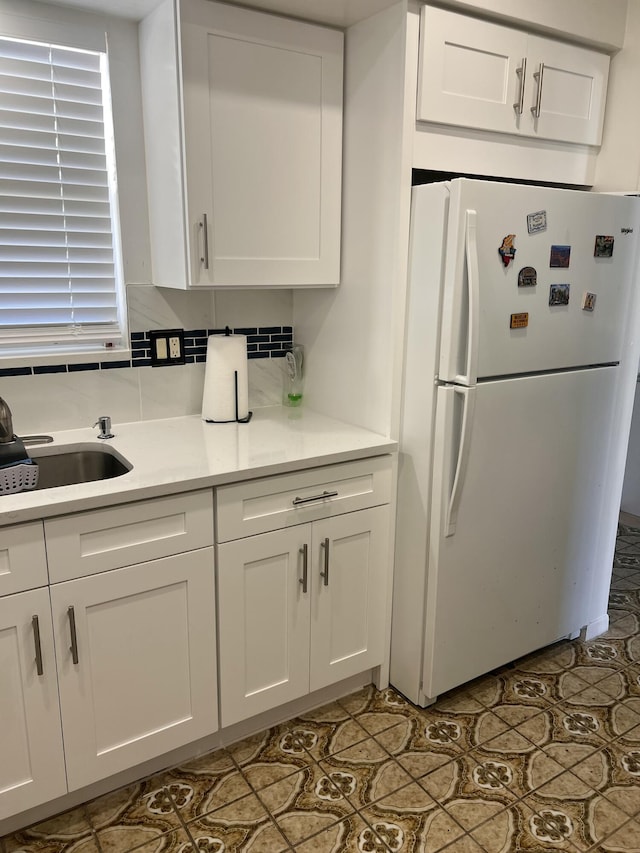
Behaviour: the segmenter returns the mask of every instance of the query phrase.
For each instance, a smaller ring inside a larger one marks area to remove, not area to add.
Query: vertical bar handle
[[[324,551],[324,571],[319,572],[321,577],[322,577],[324,582],[324,586],[329,586],[329,563],[330,541],[328,537],[324,539],[324,541],[320,543]]]
[[[523,57],[521,66],[516,69],[516,74],[519,78],[519,93],[517,102],[512,105],[519,116],[522,116],[524,108],[524,99],[526,75],[526,67],[527,61],[526,57]]]
[[[539,66],[539,70],[532,75],[537,82],[536,102],[532,108],[531,106],[531,111],[535,118],[539,118],[541,113],[541,103],[543,84],[544,67],[545,68],[543,61]]]
[[[474,385],[477,379],[479,306],[479,267],[477,243],[477,214],[475,210],[468,209],[465,213],[465,252],[467,272],[468,321],[467,336],[467,353],[466,376],[460,378],[463,385]]]
[[[209,270],[209,256],[208,233],[208,218],[206,213],[203,214],[199,224],[202,231],[202,238],[203,254],[200,259],[205,270]]]
[[[42,676],[44,671],[43,668],[43,661],[39,623],[39,619],[37,615],[32,615],[32,627],[34,639],[36,671],[38,676]]]
[[[307,593],[308,589],[308,546],[306,543],[300,548],[299,552],[302,556],[302,578],[299,579],[299,583],[302,585],[302,589],[303,593]]]
[[[444,535],[448,537],[454,535],[456,529],[457,515],[468,463],[474,412],[475,402],[475,388],[453,387],[453,394],[462,396],[464,405],[461,431],[453,483],[446,513]]]
[[[79,661],[76,625],[74,607],[69,605],[67,612],[69,622],[71,645],[69,649],[71,652],[73,664],[77,665]]]

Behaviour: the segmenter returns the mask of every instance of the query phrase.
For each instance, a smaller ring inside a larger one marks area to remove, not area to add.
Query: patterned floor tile
[[[624,668],[634,661],[628,652],[625,640],[621,638],[614,638],[609,635],[602,635],[595,640],[578,645],[577,659],[578,665]]]
[[[256,795],[252,794],[231,804],[209,813],[187,824],[186,828],[194,843],[196,848],[204,853],[271,853],[278,853],[290,847]]]
[[[403,722],[407,719],[420,719],[421,711],[393,688],[378,691],[370,684],[370,686],[338,701],[346,709],[369,734],[374,734]]]
[[[514,669],[520,672],[535,674],[556,674],[574,666],[576,659],[576,648],[574,642],[565,640],[519,659],[514,664]]]
[[[312,763],[312,759],[300,740],[292,735],[289,726],[277,726],[228,746],[227,751],[241,770],[244,777],[255,791],[290,774],[297,772]]]
[[[519,853],[523,851],[563,850],[569,853],[576,853],[579,849],[572,842],[573,828],[567,825],[564,816],[557,814],[552,810],[547,810],[541,815],[536,814],[521,801],[492,817],[471,833],[472,838],[478,842],[486,853]]]
[[[616,639],[625,639],[630,638],[635,635],[640,631],[640,604],[636,605],[634,601],[633,605],[623,605],[610,608],[609,613],[610,625],[606,635]]]
[[[26,853],[93,853],[99,853],[95,835],[89,822],[84,807],[72,810],[3,838],[5,853],[17,853],[22,850]]]
[[[180,828],[182,824],[169,795],[166,782],[170,781],[164,773],[144,782],[122,788],[89,802],[86,807],[87,816],[97,834],[101,846],[123,851],[126,845],[133,846],[137,843],[149,843],[154,839]]]
[[[563,695],[560,689],[565,673],[533,673],[515,670],[497,676],[500,684],[500,695],[495,705],[525,705],[542,709],[547,708],[561,699]]]
[[[507,762],[487,759],[480,764],[469,754],[465,754],[420,779],[419,783],[435,801],[467,831],[471,830],[493,815],[513,804],[517,798],[507,785],[511,780],[511,769]]]
[[[171,773],[171,783],[167,785],[168,793],[181,819],[186,822],[240,799],[252,793],[252,789],[241,772],[233,764],[224,772],[218,772],[217,767],[211,775],[205,773],[206,762],[202,761],[197,772],[193,766],[189,769],[178,768]]]
[[[358,815],[354,813],[343,820],[330,826],[323,831],[295,847],[296,853],[366,853],[389,853],[389,849],[368,824]]]
[[[599,844],[598,850],[607,853],[640,853],[640,823],[632,820],[617,830]]]
[[[292,730],[299,742],[306,750],[312,758],[316,761],[348,748],[369,738],[369,733],[353,718],[347,716],[346,720],[331,722],[297,718],[295,722],[297,726]]]
[[[477,762],[478,768],[474,773],[482,778],[489,776],[489,781],[497,777],[513,798],[521,799],[528,796],[552,780],[565,772],[565,768],[554,756],[552,751],[547,747],[517,754],[489,754],[482,747],[469,755]]]
[[[98,836],[101,853],[128,853],[133,849],[137,853],[186,853],[193,848],[192,839],[185,829],[174,830],[163,835],[151,837],[146,834],[142,828],[116,826],[107,829]]]
[[[553,816],[553,820],[559,832],[563,833],[567,841],[582,850],[586,850],[600,843],[628,820],[628,815],[600,792],[594,790],[583,780],[570,771],[566,771],[563,775],[552,780],[524,801],[531,810],[541,817]]]
[[[261,790],[258,796],[289,842],[294,845],[340,821],[352,813],[354,809],[347,796],[353,788],[352,776],[337,771],[326,773],[319,765],[312,765]]]
[[[451,758],[466,752],[508,730],[508,725],[491,711],[484,708],[475,713],[458,713],[441,712],[438,705],[422,710],[422,715],[418,720],[407,718],[404,723],[375,735],[377,741],[404,766],[407,753],[430,753]]]
[[[377,802],[361,812],[362,817],[384,841],[389,851],[393,853],[438,853],[454,841],[462,837],[464,832],[458,823],[445,811],[436,805],[432,798],[415,782]]]

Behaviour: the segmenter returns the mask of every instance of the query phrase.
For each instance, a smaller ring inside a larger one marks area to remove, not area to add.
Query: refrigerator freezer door
[[[445,265],[443,312],[439,379],[473,386],[476,379],[617,362],[621,356],[622,333],[635,262],[640,206],[639,199],[577,191],[461,179],[452,181]],[[506,265],[500,252],[505,237],[516,253]],[[515,314],[520,318],[512,329]],[[568,294],[568,304],[561,304]]]
[[[438,388],[434,466],[423,671],[423,694],[431,698],[581,628],[589,621],[590,585],[594,570],[593,557],[603,496],[602,485],[607,459],[617,368],[610,367],[482,383],[468,392],[448,385]],[[473,412],[469,414],[469,394],[473,399]],[[450,508],[456,509],[453,528]]]

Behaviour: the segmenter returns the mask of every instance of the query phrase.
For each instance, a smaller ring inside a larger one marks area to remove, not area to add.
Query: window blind
[[[111,118],[105,54],[0,37],[0,352],[64,344],[121,346],[125,332],[123,296],[115,204],[115,169],[110,136]]]

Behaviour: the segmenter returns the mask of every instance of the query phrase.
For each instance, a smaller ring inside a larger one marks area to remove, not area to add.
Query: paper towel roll
[[[246,418],[248,414],[248,370],[246,336],[240,335],[216,335],[208,337],[204,388],[202,408],[202,416],[204,420],[220,422],[233,421]],[[234,371],[238,376],[238,410],[236,414]]]

